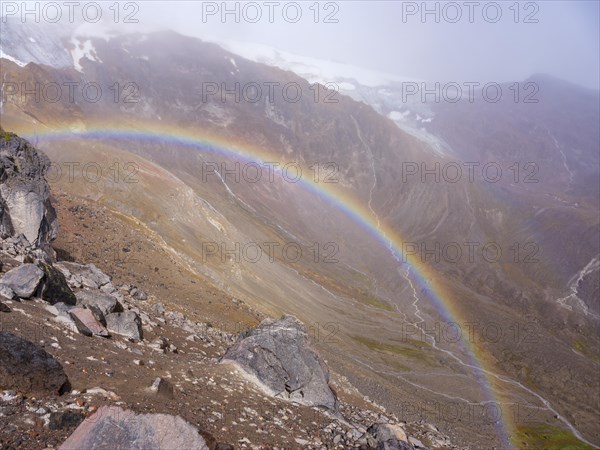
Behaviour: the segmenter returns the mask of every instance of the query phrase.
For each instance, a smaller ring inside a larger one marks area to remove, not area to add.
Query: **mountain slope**
[[[543,157],[543,146],[519,128],[512,108],[492,110],[499,131],[469,121],[487,117],[471,110],[459,114],[439,108],[430,134],[450,143],[453,153],[440,153],[370,107],[338,94],[333,104],[323,101],[330,93],[319,87],[319,102],[308,82],[292,73],[248,61],[210,44],[168,32],[146,35],[127,35],[106,39],[75,37],[90,53],[71,68],[54,68],[34,63],[23,67],[3,59],[1,78],[10,82],[98,83],[106,94],[96,102],[87,101],[78,90],[72,102],[65,96],[58,102],[38,101],[32,96],[10,96],[3,104],[2,125],[26,133],[59,164],[94,162],[102,167],[134,168],[136,183],[114,182],[114,172],[104,170],[102,181],[91,182],[78,170],[73,180],[62,175],[53,185],[121,212],[155,233],[191,270],[264,313],[272,315],[288,312],[334,332],[340,341],[320,343],[327,358],[365,392],[399,412],[406,405],[458,402],[462,406],[486,401],[484,392],[471,381],[478,370],[467,366],[468,354],[458,341],[420,332],[408,340],[403,330],[424,324],[429,331],[450,321],[407,265],[397,264],[376,224],[385,223],[405,241],[432,248],[456,242],[498,243],[506,252],[501,264],[466,260],[415,261],[426,266],[428,273],[461,314],[463,328],[469,321],[498,326],[506,332],[500,341],[478,336],[471,344],[494,374],[511,377],[502,381],[495,377],[499,397],[507,409],[516,404],[532,412],[538,422],[564,426],[573,422],[590,439],[596,439],[593,423],[598,401],[585,393],[593,383],[598,336],[592,299],[583,308],[576,302],[565,308],[554,300],[570,293],[573,278],[598,252],[598,245],[570,237],[593,236],[598,228],[597,211],[588,203],[576,209],[545,194],[568,174],[544,179],[531,190],[512,186],[509,179],[497,184],[463,178],[457,183],[406,178],[406,162],[433,168],[476,158],[482,162],[499,160],[506,171],[515,158]],[[250,182],[202,178],[206,163],[235,164],[235,155],[211,151],[211,142],[246,149],[280,163],[295,162],[305,168],[334,162],[336,181],[332,198],[285,180]],[[299,243],[305,256],[297,261],[285,256],[253,262],[219,254],[207,258],[202,244],[225,244],[234,249],[235,243]],[[494,426],[482,416],[459,422],[437,415],[438,425],[454,429],[471,445],[488,446],[498,444]],[[286,100],[281,90],[252,102],[219,92],[209,95],[206,90],[270,83],[299,85],[302,95],[298,102]],[[545,256],[536,265],[511,259],[510,247],[535,241]],[[312,258],[315,242],[321,247],[334,242],[337,262],[330,264]],[[362,206],[359,223],[338,201],[346,195]],[[512,339],[508,330],[521,329],[534,323],[535,340]],[[110,87],[117,83],[122,87],[136,85],[115,102]],[[563,420],[552,419],[556,414],[528,389],[548,398]],[[500,152],[504,149],[516,149],[526,142],[539,152]],[[558,253],[561,277],[554,277],[553,255]],[[489,160],[476,150],[491,147]],[[193,145],[177,136],[196,136]],[[565,166],[553,162],[552,170],[565,171]],[[62,138],[52,137],[51,130],[61,130]],[[482,437],[469,442],[475,429]],[[569,141],[570,135],[561,133],[557,139]],[[123,102],[132,93],[137,102]],[[431,370],[443,376],[423,376]],[[593,285],[579,290],[595,292]]]

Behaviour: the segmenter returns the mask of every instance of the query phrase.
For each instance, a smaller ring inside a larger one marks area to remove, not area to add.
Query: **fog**
[[[599,7],[596,1],[502,2],[437,2],[349,1],[345,2],[320,2],[318,18],[312,2],[299,2],[302,16],[294,23],[298,8],[287,2],[260,2],[242,3],[202,2],[149,2],[140,4],[140,18],[150,24],[161,24],[188,34],[214,40],[233,40],[259,43],[297,54],[347,63],[401,76],[436,81],[520,81],[535,73],[546,73],[588,87],[598,89],[599,71]]]
[[[491,2],[464,1],[452,2],[368,1],[306,2],[268,1],[248,2],[150,1],[146,2],[121,2],[117,18],[113,2],[102,2],[103,16],[101,22],[84,24],[88,29],[101,27],[110,22],[112,27],[133,32],[154,29],[171,29],[181,33],[217,42],[232,41],[261,44],[294,54],[349,64],[406,78],[445,82],[496,82],[521,81],[536,73],[544,73],[594,89],[599,88],[599,4],[595,1]],[[7,4],[22,5],[22,2],[3,2],[3,13]],[[27,2],[28,8],[40,2]]]

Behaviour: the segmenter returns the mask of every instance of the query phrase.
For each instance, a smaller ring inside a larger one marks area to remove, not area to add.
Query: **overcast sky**
[[[269,2],[255,2],[244,7],[244,3],[238,3],[239,15],[232,13],[222,18],[222,2],[156,2],[140,3],[139,17],[141,22],[169,27],[186,34],[218,40],[235,40],[260,43],[298,54],[348,63],[398,75],[434,81],[507,81],[522,80],[535,73],[542,72],[597,89],[599,84],[599,8],[597,0],[584,1],[558,1],[520,2],[517,9],[513,1],[475,2],[430,2],[426,7],[434,12],[422,17],[422,2],[380,1],[357,1],[321,2],[316,24],[314,2],[298,2],[302,15],[297,22],[293,22],[298,10],[291,2],[281,1],[269,8]],[[329,19],[336,19],[338,23],[325,23],[329,13]],[[236,2],[230,2],[227,7],[234,10]],[[263,15],[253,24],[259,11]],[[271,7],[273,23],[268,20]]]
[[[313,0],[294,2],[278,1],[227,2],[227,9],[235,12],[222,16],[224,2],[176,1],[136,1],[138,12],[127,2],[120,2],[119,28],[128,13],[134,12],[139,24],[125,27],[130,31],[165,28],[215,41],[236,41],[258,43],[296,54],[351,64],[403,77],[442,82],[454,81],[459,83],[471,81],[488,82],[520,81],[535,73],[546,73],[595,89],[599,88],[599,62],[600,46],[598,1],[542,1],[536,2],[484,1],[429,2],[415,1],[354,1],[320,2],[317,9]],[[102,2],[103,19],[112,18],[114,1]],[[23,5],[19,2],[3,1],[4,4]],[[431,11],[423,17],[424,8]]]

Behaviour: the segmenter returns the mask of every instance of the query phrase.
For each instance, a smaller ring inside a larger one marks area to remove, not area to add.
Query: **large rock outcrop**
[[[131,411],[112,406],[103,406],[94,414],[86,419],[60,447],[60,450],[112,450],[119,449],[142,450],[152,449],[157,450],[186,449],[209,450],[207,444],[196,428],[178,416],[162,414],[137,414]]]
[[[8,332],[0,332],[0,388],[5,389],[14,389],[26,393],[33,393],[45,395],[61,394],[68,386],[68,380],[60,363],[38,345]]]
[[[69,305],[75,305],[77,302],[77,298],[69,286],[63,273],[51,265],[40,262],[38,267],[44,271],[44,277],[40,286],[41,294],[42,298],[51,304],[62,303]]]
[[[293,316],[286,315],[277,321],[270,319],[264,321],[255,329],[243,335],[223,356],[222,362],[232,362],[249,375],[251,379],[271,395],[311,406],[320,406],[332,410],[337,410],[337,397],[328,384],[329,378],[328,368],[322,359],[310,345],[309,337],[305,326]]]
[[[58,224],[55,211],[49,200],[49,188],[45,178],[46,173],[50,166],[50,161],[47,156],[37,150],[27,141],[12,133],[6,132],[0,128],[0,239],[15,238],[23,235],[33,249],[48,250],[50,242],[56,237],[58,230]]]

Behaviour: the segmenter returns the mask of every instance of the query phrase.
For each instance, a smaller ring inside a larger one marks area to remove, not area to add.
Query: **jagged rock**
[[[65,412],[53,412],[49,414],[49,418],[48,427],[51,430],[57,430],[74,427],[79,425],[85,419],[85,415],[79,412],[73,412],[67,411]]]
[[[105,316],[107,329],[112,332],[126,337],[129,339],[138,341],[143,339],[141,318],[133,311],[122,312],[112,313]]]
[[[44,271],[42,270],[34,264],[24,264],[7,272],[2,278],[0,282],[11,289],[18,296],[26,299],[31,297],[35,294],[40,283],[44,275]]]
[[[46,249],[57,234],[58,226],[55,211],[49,200],[49,187],[44,177],[50,166],[50,161],[47,156],[33,147],[25,140],[12,133],[5,132],[0,128],[1,137],[0,142],[0,237],[4,238],[18,236],[22,234],[34,248]]]
[[[160,352],[165,353],[167,348],[169,347],[169,341],[165,338],[161,336],[153,340],[149,345],[149,347],[155,350]]]
[[[119,310],[120,306],[114,297],[99,291],[82,290],[76,294],[77,302],[78,305],[88,307],[92,306],[98,308],[103,315],[105,316]]]
[[[118,291],[116,289],[111,282],[108,283],[100,287],[100,290],[105,293],[108,294],[112,294]]]
[[[144,450],[148,449],[159,450],[185,449],[208,450],[208,446],[196,428],[178,416],[174,416],[163,414],[139,414],[113,406],[103,406],[94,414],[88,417],[60,447],[59,450],[112,450],[120,448],[134,450]]]
[[[172,385],[168,381],[163,379],[164,378],[157,377],[150,388],[157,396],[162,397],[168,399],[174,399],[174,390]]]
[[[108,338],[109,334],[107,330],[95,317],[90,310],[82,308],[74,308],[69,311],[70,316],[74,322],[79,332],[87,336],[91,336],[95,335]]]
[[[326,365],[317,353],[311,348],[308,334],[304,325],[292,316],[287,315],[276,321],[269,319],[263,321],[259,327],[243,335],[223,356],[222,361],[234,363],[250,376],[260,386],[271,395],[293,400],[309,406],[322,406],[332,410],[337,410],[337,398],[328,383],[329,375]]]
[[[82,265],[77,263],[62,261],[54,264],[65,276],[69,283],[76,286],[82,285],[91,289],[99,289],[103,286],[111,282],[110,277],[104,273],[93,264]]]
[[[5,298],[9,300],[13,300],[17,297],[13,290],[9,287],[3,284],[0,284],[0,296]]]
[[[58,361],[36,344],[8,332],[0,332],[0,387],[18,390],[24,393],[51,394],[60,394],[69,388],[67,377]]]
[[[385,424],[372,424],[367,430],[367,434],[371,436],[377,443],[376,450],[413,450],[412,446],[408,444],[406,433],[399,425]]]
[[[135,290],[131,295],[134,299],[138,300],[143,301],[147,300],[147,294],[143,291],[139,289],[135,289]]]
[[[6,305],[1,302],[0,303],[0,312],[3,312],[8,313],[12,311],[10,307]]]
[[[68,285],[64,275],[60,271],[48,264],[40,263],[39,267],[43,270],[45,275],[41,285],[41,297],[51,304],[62,303],[69,305],[75,305],[77,300],[75,295]]]

